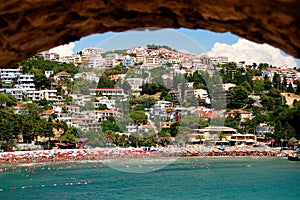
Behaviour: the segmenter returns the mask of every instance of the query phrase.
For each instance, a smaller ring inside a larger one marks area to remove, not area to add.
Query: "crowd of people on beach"
[[[136,158],[143,157],[155,158],[168,157],[175,157],[198,156],[204,157],[209,156],[209,157],[222,156],[230,156],[234,157],[239,156],[279,156],[283,157],[288,155],[291,151],[283,151],[279,149],[246,147],[242,148],[230,147],[225,149],[221,149],[214,147],[209,148],[199,145],[193,145],[186,147],[163,147],[153,150],[146,148],[136,148],[132,147],[128,148],[107,148],[85,149],[66,149],[48,150],[26,151],[4,152],[0,153],[0,166],[7,165],[15,165],[23,163],[52,163],[57,161],[62,162],[99,160],[108,159]]]

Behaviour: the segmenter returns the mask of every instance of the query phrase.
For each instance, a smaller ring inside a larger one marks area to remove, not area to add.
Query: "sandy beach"
[[[200,145],[192,145],[194,146],[182,147],[162,147],[155,150],[157,151],[144,150],[141,148],[135,148],[131,147],[127,148],[108,148],[86,149],[68,149],[48,150],[26,151],[4,152],[0,153],[0,167],[9,165],[11,166],[20,164],[43,163],[87,161],[97,161],[113,159],[140,158],[153,158],[176,157],[185,157],[190,156],[209,157],[230,156],[234,157],[257,156],[261,157],[268,156],[276,156],[285,157],[292,153],[292,150],[285,150],[283,151],[279,149],[269,148],[262,148],[245,146],[247,147],[228,147],[223,150],[220,150],[216,147],[207,147]]]

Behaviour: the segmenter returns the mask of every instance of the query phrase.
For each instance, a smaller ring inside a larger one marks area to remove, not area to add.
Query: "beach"
[[[201,145],[191,145],[186,147],[162,147],[158,148],[154,151],[150,150],[145,150],[142,148],[136,148],[132,147],[126,148],[106,148],[84,149],[64,149],[46,150],[26,151],[4,152],[0,153],[0,170],[3,171],[2,166],[8,166],[6,165],[14,166],[19,164],[42,163],[68,162],[73,161],[92,161],[115,160],[119,160],[131,158],[145,158],[154,159],[167,158],[190,157],[196,156],[201,157],[248,157],[252,156],[263,157],[272,157],[277,156],[282,157],[286,157],[294,151],[290,150],[285,150],[262,147],[235,147],[237,146],[227,147],[223,150],[221,150],[216,147],[208,147]]]

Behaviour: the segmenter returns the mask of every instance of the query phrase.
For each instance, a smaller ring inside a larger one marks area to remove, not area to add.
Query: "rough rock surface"
[[[97,0],[93,1],[87,0],[10,0],[1,2],[0,7],[0,66],[7,66],[28,57],[32,56],[37,52],[49,49],[49,48],[77,40],[81,37],[94,33],[101,33],[109,31],[122,31],[134,28],[149,27],[165,27],[176,28],[183,27],[193,29],[205,29],[220,32],[224,32],[229,31],[240,36],[259,43],[268,43],[283,50],[288,53],[296,57],[300,58],[300,0],[253,0],[249,1],[241,0],[195,0],[191,1],[183,0],[138,0]]]

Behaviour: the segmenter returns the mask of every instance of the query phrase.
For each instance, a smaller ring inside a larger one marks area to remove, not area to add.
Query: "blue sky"
[[[110,32],[101,34],[95,34],[82,38],[78,41],[76,41],[73,50],[74,53],[78,52],[84,48],[89,47],[100,47],[106,50],[124,49],[139,45],[142,46],[152,43],[164,45],[168,45],[178,50],[184,49],[196,54],[207,53],[211,56],[213,55],[217,56],[221,54],[228,57],[234,55],[232,59],[234,61],[250,60],[248,62],[267,62],[276,65],[289,65],[285,63],[293,63],[294,66],[300,66],[300,60],[292,58],[287,54],[274,48],[274,49],[268,45],[259,45],[255,43],[249,42],[239,37],[228,32],[224,33],[217,33],[205,30],[195,30],[185,29],[163,29],[155,31],[132,31],[117,33]]]
[[[235,43],[240,38],[228,32],[224,33],[217,33],[205,30],[175,29],[162,29],[168,31],[158,31],[160,34],[156,34],[157,31],[146,31],[148,32],[152,32],[155,36],[152,38],[152,42],[155,38],[157,42],[161,42],[161,45],[169,45],[175,48],[182,41],[174,39],[174,35],[178,35],[182,34],[185,37],[189,38],[201,46],[206,50],[210,50],[216,42],[226,43],[231,44]],[[146,39],[142,42],[146,43],[140,45],[146,45],[150,43],[149,39],[145,38],[145,31],[140,32],[144,32],[140,34],[138,33],[141,31],[130,31],[133,32],[132,36],[129,34],[120,33],[116,33],[110,32],[102,34],[95,34],[85,37],[81,38],[80,40],[75,42],[74,52],[77,52],[87,47],[101,47],[103,46],[112,49],[116,46],[120,48],[129,48],[136,45],[135,37],[143,37]],[[117,45],[113,42],[114,36],[118,36],[118,42],[120,42],[122,36],[127,38]],[[170,39],[167,34],[171,32],[176,32],[172,36]],[[182,47],[185,47],[185,45],[181,44]],[[183,40],[186,38],[179,38]],[[106,45],[109,43],[110,46]],[[109,42],[106,40],[110,40]]]

